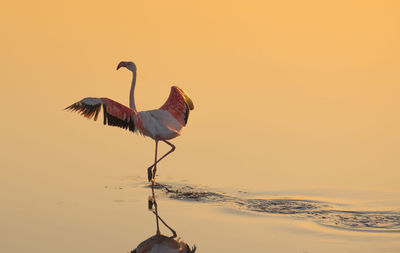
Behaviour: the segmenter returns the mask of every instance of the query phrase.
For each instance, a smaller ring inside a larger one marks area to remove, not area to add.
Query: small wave
[[[247,198],[227,195],[229,194],[210,191],[186,185],[176,185],[158,184],[158,189],[162,189],[170,199],[225,204],[237,209],[248,212],[253,212],[271,214],[290,215],[309,219],[321,225],[328,226],[334,228],[358,231],[381,232],[400,232],[400,212],[380,211],[355,211],[341,210],[331,203],[321,201],[301,199],[282,198],[278,199],[274,198]]]

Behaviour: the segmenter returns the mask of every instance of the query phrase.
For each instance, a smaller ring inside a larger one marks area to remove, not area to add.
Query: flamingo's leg
[[[175,146],[171,143],[165,140],[162,141],[164,142],[170,146],[171,146],[171,150],[170,150],[164,155],[159,159],[155,161],[155,163],[151,165],[148,169],[148,171],[152,171],[151,170],[153,167],[152,179],[156,178],[155,177],[156,172],[157,168],[156,170],[156,164],[162,160],[164,158],[175,150]],[[150,178],[149,182],[151,180]],[[151,174],[150,172],[149,174]]]
[[[156,140],[155,143],[156,144],[155,147],[155,162],[152,166],[148,168],[148,181],[151,181],[154,177],[154,175],[153,175],[151,170],[154,165],[156,171],[156,166],[155,166],[157,162],[157,156],[158,144],[158,140]],[[154,186],[153,184],[152,186]]]

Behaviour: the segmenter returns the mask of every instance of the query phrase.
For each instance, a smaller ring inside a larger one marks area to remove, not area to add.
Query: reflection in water
[[[149,210],[155,215],[156,221],[156,234],[141,243],[133,250],[129,253],[193,253],[197,250],[195,245],[191,249],[188,244],[176,238],[177,236],[176,232],[159,216],[158,211],[158,205],[156,201],[154,187],[155,189],[155,185],[153,182],[152,187],[152,196],[149,197],[148,206]],[[171,231],[172,235],[170,237],[161,234],[159,224],[160,222],[167,228]]]
[[[358,211],[344,210],[332,203],[328,202],[314,200],[283,198],[247,198],[227,195],[227,194],[200,189],[186,185],[174,185],[158,184],[158,188],[163,190],[169,198],[180,200],[185,200],[207,202],[222,204],[237,209],[249,212],[253,212],[269,214],[280,214],[306,218],[311,220],[321,225],[342,229],[358,231],[379,232],[391,232],[400,233],[400,212],[392,211]]]
[[[192,250],[185,242],[169,237],[159,234],[158,236],[157,234],[149,238],[144,241],[137,246],[136,249],[132,250],[131,253],[186,253],[195,252],[196,248],[195,245]]]

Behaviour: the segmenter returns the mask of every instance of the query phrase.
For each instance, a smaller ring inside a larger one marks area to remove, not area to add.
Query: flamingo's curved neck
[[[132,71],[133,75],[132,79],[132,83],[130,93],[130,108],[134,109],[136,111],[135,101],[134,97],[134,93],[136,81],[136,69]]]

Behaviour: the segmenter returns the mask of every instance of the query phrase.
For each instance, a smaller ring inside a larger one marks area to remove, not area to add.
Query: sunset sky
[[[108,97],[128,106],[131,74],[124,69],[115,71],[119,61],[134,61],[137,66],[136,105],[139,111],[158,108],[166,101],[172,84],[179,86],[190,95],[195,105],[182,136],[171,141],[177,146],[177,150],[160,164],[158,181],[184,182],[226,189],[264,191],[287,191],[303,189],[318,195],[319,189],[332,190],[330,197],[339,198],[348,195],[348,190],[387,193],[398,197],[400,193],[400,1],[208,1],[141,1],[137,0],[123,1],[2,1],[0,12],[1,39],[0,44],[0,131],[0,198],[2,206],[0,213],[0,243],[6,252],[25,252],[38,247],[43,252],[52,252],[59,247],[64,234],[71,237],[71,242],[65,242],[64,250],[74,246],[88,252],[78,241],[83,240],[76,231],[90,229],[94,246],[108,236],[100,228],[121,225],[115,230],[121,240],[109,240],[109,253],[118,246],[124,247],[122,226],[133,229],[126,219],[132,210],[117,209],[102,199],[111,198],[103,186],[128,181],[133,177],[146,178],[146,169],[153,160],[154,142],[121,129],[102,126],[102,119],[95,123],[63,109],[85,97]],[[169,149],[161,144],[161,153]],[[47,247],[37,246],[45,240]],[[122,217],[118,221],[107,217]],[[131,223],[139,221],[134,216]]]
[[[92,122],[62,110],[67,106],[87,96],[108,97],[127,105],[131,76],[127,70],[114,70],[120,61],[134,61],[138,68],[136,103],[139,111],[160,107],[168,97],[171,84],[183,88],[193,99],[195,108],[181,137],[172,141],[178,148],[159,168],[160,180],[181,180],[213,186],[239,186],[264,190],[311,187],[370,189],[380,191],[399,191],[400,141],[400,3],[396,1],[132,1],[5,1],[0,11],[1,41],[0,53],[1,83],[1,149],[0,158],[2,197],[9,200],[24,195],[51,198],[48,187],[59,187],[61,193],[70,189],[71,182],[84,188],[85,182],[101,178],[131,176],[146,176],[146,168],[153,159],[154,141],[119,129],[102,126],[102,122]]]

